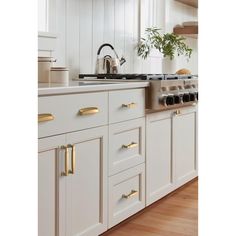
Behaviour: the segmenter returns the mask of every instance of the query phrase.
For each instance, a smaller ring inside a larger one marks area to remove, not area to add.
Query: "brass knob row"
[[[76,159],[75,154],[75,145],[68,144],[67,146],[60,146],[62,147],[60,148],[65,150],[65,171],[60,174],[63,176],[68,176],[70,174],[74,174],[75,172],[75,160],[76,162],[75,157]],[[71,157],[71,169],[69,169],[69,148],[70,148],[72,149],[71,154],[72,152]]]

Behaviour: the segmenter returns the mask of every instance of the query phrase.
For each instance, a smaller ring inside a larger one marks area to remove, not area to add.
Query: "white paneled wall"
[[[70,78],[76,77],[80,73],[94,73],[95,69],[96,57],[97,51],[100,45],[105,42],[113,44],[120,58],[123,54],[127,61],[121,68],[121,72],[128,73],[142,73],[146,72],[161,73],[160,56],[153,55],[150,59],[144,61],[137,57],[136,47],[139,37],[140,32],[139,5],[138,0],[56,0],[56,16],[57,26],[56,31],[58,35],[56,50],[52,54],[57,60],[56,66],[68,66],[70,70]],[[148,0],[148,11],[154,6],[158,9],[158,5],[165,0]],[[143,27],[152,26],[154,15],[151,19],[142,23]],[[105,48],[102,52],[102,55],[113,53],[109,48]],[[145,17],[149,16],[147,11]]]
[[[109,43],[113,45],[120,57],[123,55],[127,61],[122,67],[122,72],[127,73],[162,73],[161,55],[154,51],[149,58],[145,61],[137,57],[137,53],[135,48],[139,39],[140,34],[144,34],[144,29],[149,26],[156,26],[167,31],[173,28],[177,21],[181,19],[181,15],[183,15],[182,21],[191,17],[194,12],[191,8],[186,8],[178,4],[177,9],[173,9],[175,6],[174,0],[141,0],[141,5],[139,8],[139,0],[55,0],[56,24],[57,26],[55,30],[58,34],[56,49],[52,54],[57,60],[57,66],[68,66],[70,70],[70,78],[77,77],[79,73],[95,73],[96,54],[99,47],[102,43]],[[112,51],[108,48],[103,50],[102,55],[108,54],[112,55]],[[193,68],[196,60],[193,59],[187,66]],[[190,38],[189,43],[197,49],[196,44]],[[166,11],[166,4],[171,8]]]
[[[198,21],[198,14],[197,9],[173,0],[166,0],[165,21],[166,28],[166,32],[172,32],[174,27],[178,24],[181,24],[186,21]],[[197,74],[198,72],[198,40],[193,38],[187,38],[186,42],[193,50],[193,52],[190,60],[188,62],[185,57],[181,56],[176,60],[176,67],[177,69],[182,68],[187,68],[191,70],[192,74]]]

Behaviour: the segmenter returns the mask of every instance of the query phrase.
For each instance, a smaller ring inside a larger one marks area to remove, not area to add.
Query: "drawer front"
[[[130,121],[123,122],[116,124],[114,124],[109,127],[109,175],[115,174],[124,170],[142,163],[145,161],[145,118],[140,118]]]
[[[39,127],[39,131],[38,132],[39,138],[78,130],[104,125],[108,123],[108,93],[102,93],[75,94],[67,95],[63,95],[43,97],[39,97],[38,106],[38,112],[41,116],[41,122],[38,123]],[[51,116],[47,116],[50,114]]]
[[[109,178],[109,228],[110,228],[124,220],[139,211],[145,207],[145,164],[140,165],[132,168],[128,170],[113,176]]]
[[[133,89],[129,90],[115,91],[109,92],[109,123],[114,123],[131,119],[140,118],[138,117],[143,117],[145,113],[145,89]]]

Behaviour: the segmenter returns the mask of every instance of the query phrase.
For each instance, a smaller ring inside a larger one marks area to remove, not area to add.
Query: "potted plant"
[[[170,62],[174,59],[176,55],[178,56],[183,55],[187,57],[188,60],[190,58],[192,53],[192,49],[188,47],[186,43],[183,41],[187,40],[184,37],[177,35],[173,33],[168,33],[162,34],[158,31],[162,30],[155,27],[151,27],[153,28],[147,28],[145,31],[145,38],[141,38],[137,48],[138,56],[141,56],[145,60],[150,53],[152,49],[156,49],[162,53],[164,58],[163,62],[169,64],[169,65],[163,65],[164,73],[175,73],[172,71],[167,71],[169,66],[170,67]]]

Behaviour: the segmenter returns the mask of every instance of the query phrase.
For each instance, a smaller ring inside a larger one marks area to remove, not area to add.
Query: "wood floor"
[[[177,190],[173,193],[160,200],[129,219],[103,234],[102,236],[198,236],[198,180],[196,179],[181,188]]]

